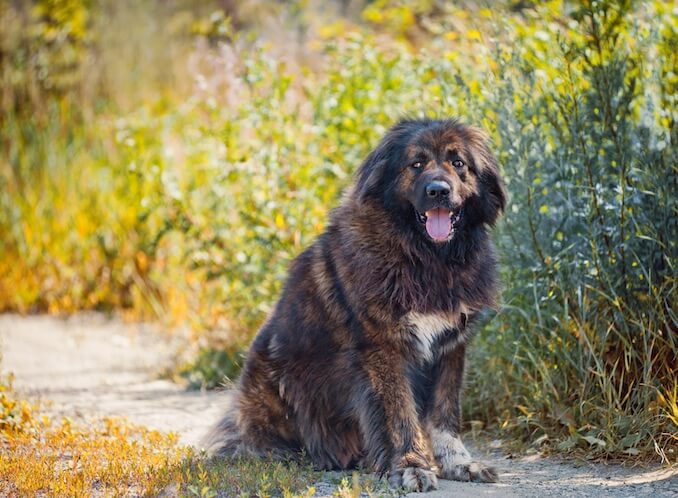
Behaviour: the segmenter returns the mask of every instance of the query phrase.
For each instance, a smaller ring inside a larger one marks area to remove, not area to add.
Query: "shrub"
[[[663,459],[676,460],[665,451],[676,446],[676,355],[678,344],[675,334],[676,246],[676,123],[665,104],[675,98],[675,77],[666,72],[676,58],[665,51],[675,44],[675,18],[667,17],[654,27],[639,20],[630,2],[583,2],[568,13],[568,31],[540,27],[540,32],[519,32],[521,54],[499,56],[506,84],[497,93],[497,133],[512,198],[499,239],[503,261],[506,305],[492,323],[476,350],[476,365],[484,375],[474,375],[468,405],[475,417],[503,420],[505,426],[520,428],[526,440],[553,438],[561,451],[583,449],[592,455],[631,454],[656,450]]]

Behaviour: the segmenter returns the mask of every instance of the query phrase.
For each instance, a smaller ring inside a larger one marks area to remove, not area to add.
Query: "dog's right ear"
[[[370,153],[357,172],[357,178],[355,191],[357,200],[363,202],[368,198],[375,195],[379,192],[379,185],[383,176],[383,171],[388,161],[384,156],[382,147],[380,147]]]

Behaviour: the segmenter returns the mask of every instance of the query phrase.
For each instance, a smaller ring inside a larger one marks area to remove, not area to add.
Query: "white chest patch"
[[[417,345],[420,355],[424,360],[428,360],[432,359],[434,352],[434,347],[439,337],[448,330],[456,328],[460,320],[460,315],[466,310],[461,310],[458,312],[424,314],[413,312],[408,313],[405,317],[406,325],[417,338]]]

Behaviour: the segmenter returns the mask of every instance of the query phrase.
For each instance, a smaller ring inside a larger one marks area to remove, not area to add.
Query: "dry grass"
[[[0,383],[0,494],[14,496],[107,496],[158,495],[169,483],[180,481],[185,463],[193,455],[189,448],[180,445],[175,434],[166,434],[129,423],[122,419],[104,418],[89,425],[72,423],[67,417],[58,422],[41,413],[26,400],[19,399],[8,381]]]
[[[69,497],[112,496],[197,496],[201,497],[230,496],[282,496],[287,498],[312,496],[315,491],[310,484],[316,474],[309,468],[292,463],[252,460],[209,462],[188,447],[180,444],[176,434],[161,432],[130,423],[123,419],[107,417],[87,423],[74,423],[66,417],[59,422],[51,420],[35,406],[18,396],[11,387],[11,377],[5,375],[0,381],[0,495],[15,497],[48,496]]]

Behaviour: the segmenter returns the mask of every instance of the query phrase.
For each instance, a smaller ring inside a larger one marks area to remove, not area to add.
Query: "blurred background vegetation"
[[[288,263],[323,229],[323,223],[358,164],[389,126],[402,115],[453,117],[484,127],[492,137],[507,180],[511,203],[495,235],[502,257],[503,307],[488,319],[473,347],[465,405],[465,418],[530,446],[598,458],[678,460],[676,250],[678,215],[677,96],[678,11],[673,1],[518,1],[490,2],[422,0],[247,1],[217,0],[0,0],[0,311],[62,313],[91,309],[118,312],[130,319],[153,320],[193,330],[194,356],[181,370],[192,384],[211,387],[237,374],[241,354],[278,296]]]

